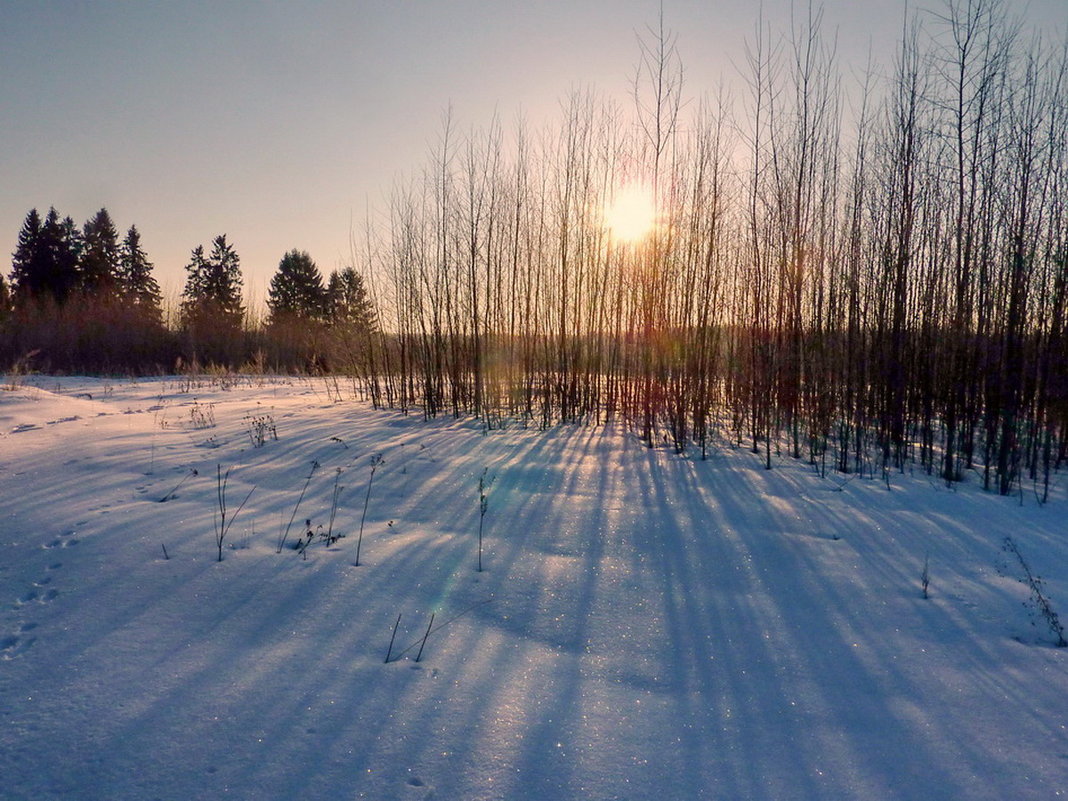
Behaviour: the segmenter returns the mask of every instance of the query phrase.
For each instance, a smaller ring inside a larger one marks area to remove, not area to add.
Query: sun
[[[641,184],[628,184],[618,191],[604,209],[603,215],[604,223],[613,239],[621,243],[633,244],[643,239],[652,231],[656,224],[656,207],[651,191]]]

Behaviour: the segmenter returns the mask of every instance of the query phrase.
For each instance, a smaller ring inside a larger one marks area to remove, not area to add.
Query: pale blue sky
[[[591,86],[625,103],[637,53],[635,33],[656,20],[659,0],[497,0],[333,2],[152,2],[3,0],[0,53],[0,268],[6,277],[19,228],[29,208],[54,206],[80,223],[105,205],[121,230],[136,222],[163,287],[179,292],[191,248],[225,231],[240,253],[247,286],[259,300],[284,251],[307,249],[325,273],[348,260],[350,220],[359,223],[369,205],[381,208],[393,180],[419,169],[449,104],[461,130],[487,124],[495,109],[507,123],[521,110],[535,127],[556,118],[559,100],[574,86]],[[737,82],[732,63],[743,59],[743,41],[754,29],[758,3],[741,0],[664,0],[666,26],[677,33],[690,96],[713,94],[719,81]],[[838,33],[841,60],[862,65],[870,40],[878,56],[891,51],[900,26],[905,0],[825,0],[825,27]],[[1009,0],[1010,8],[1045,28],[1062,28],[1068,20],[1068,0]],[[786,29],[789,0],[764,0],[765,18]]]

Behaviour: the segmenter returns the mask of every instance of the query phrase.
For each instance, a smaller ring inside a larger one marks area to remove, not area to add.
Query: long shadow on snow
[[[759,486],[766,478],[755,471],[724,470],[718,465],[704,472],[716,481],[697,479],[698,467],[683,459],[659,460],[653,455],[637,477],[650,501],[650,516],[662,526],[659,538],[645,540],[646,551],[637,555],[646,569],[659,573],[667,619],[669,664],[674,666],[679,702],[692,704],[680,716],[696,722],[682,737],[688,741],[689,764],[707,766],[702,784],[730,797],[819,797],[830,792],[903,790],[900,770],[879,755],[889,742],[894,753],[906,753],[921,736],[885,702],[886,683],[859,654],[848,632],[865,626],[849,612],[864,616],[849,588],[813,579],[826,573],[803,547],[783,534],[795,521],[782,519]],[[942,777],[941,789],[952,797],[954,782],[939,760],[916,754],[921,775]],[[892,655],[882,654],[873,664],[893,663]],[[861,736],[861,746],[853,749],[848,734]]]

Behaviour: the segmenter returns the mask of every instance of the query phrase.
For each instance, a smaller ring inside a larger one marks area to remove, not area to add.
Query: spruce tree
[[[182,326],[188,349],[185,356],[196,362],[236,365],[245,356],[242,326],[244,311],[241,301],[241,279],[239,257],[223,234],[213,240],[211,254],[206,256],[202,245],[193,250],[190,263],[186,267],[188,274],[182,302]]]
[[[270,310],[272,324],[291,319],[322,320],[326,314],[327,298],[320,271],[307,252],[301,252],[294,249],[283,256],[270,284],[267,303]]]
[[[51,207],[43,222],[35,208],[29,212],[19,233],[17,248],[13,254],[11,278],[15,291],[17,302],[24,303],[32,300],[50,297],[59,302],[64,301],[74,286],[77,278],[76,267],[78,239],[70,236],[56,209]]]
[[[198,245],[191,253],[191,259],[185,268],[188,274],[185,286],[183,290],[183,311],[191,311],[205,296],[205,275],[207,268],[203,245]]]
[[[78,283],[77,266],[81,243],[77,228],[69,217],[61,221],[55,208],[51,207],[43,223],[32,260],[30,280],[26,288],[30,297],[42,297],[51,296],[58,304],[65,302]]]
[[[64,287],[64,298],[80,286],[80,270],[79,265],[85,245],[81,230],[69,215],[59,222],[59,241],[55,251],[56,255],[56,270],[59,277],[57,282],[59,286]]]
[[[208,316],[226,322],[235,327],[240,325],[243,315],[241,300],[242,281],[238,254],[226,240],[225,234],[213,239],[211,256],[205,257],[203,245],[193,249],[190,263],[186,267],[188,274],[186,285],[183,291],[183,313],[186,318]]]
[[[35,294],[35,283],[40,284],[40,279],[35,276],[35,271],[39,266],[37,262],[41,236],[42,222],[37,209],[33,207],[27,215],[18,235],[17,246],[13,254],[12,267],[10,278],[15,291],[21,299]]]
[[[232,245],[227,242],[225,234],[214,238],[212,252],[208,260],[208,277],[207,292],[208,296],[224,315],[240,326],[244,311],[241,298],[242,282],[239,257]]]
[[[141,245],[139,232],[134,225],[131,225],[120,247],[118,272],[117,276],[120,293],[124,300],[157,322],[161,319],[161,296],[158,283],[152,275],[152,265]]]
[[[120,257],[120,252],[117,231],[106,208],[101,208],[92,218],[85,223],[82,234],[82,244],[78,266],[80,288],[87,292],[94,294],[113,294],[117,287]]]
[[[362,276],[350,265],[339,271],[333,271],[330,276],[327,292],[330,319],[333,324],[346,326],[373,331],[377,329],[377,315]]]

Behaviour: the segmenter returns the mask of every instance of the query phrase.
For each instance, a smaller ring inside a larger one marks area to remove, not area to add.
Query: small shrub
[[[230,474],[229,468],[224,475],[221,470],[221,465],[217,465],[217,507],[214,511],[213,518],[215,530],[215,537],[217,548],[217,561],[222,562],[223,542],[232,524],[251,496],[256,487],[251,489],[236,511],[227,520],[228,512],[226,497],[226,489],[228,478]]]
[[[311,519],[306,519],[303,533],[298,539],[294,547],[305,561],[307,558],[307,548],[314,540],[314,534],[312,530]]]
[[[257,415],[247,414],[244,418],[246,431],[254,448],[262,448],[267,440],[278,440],[276,424],[272,416],[267,413]]]
[[[214,428],[216,425],[214,409],[214,404],[210,403],[202,405],[194,398],[190,413],[191,424],[194,429],[201,429]]]
[[[1021,582],[1028,586],[1030,593],[1029,602],[1031,606],[1032,615],[1042,617],[1056,639],[1056,647],[1063,647],[1068,646],[1064,628],[1059,621],[1059,617],[1045,593],[1041,577],[1035,575],[1014,541],[1011,537],[1005,536],[1003,550],[1014,555],[1023,570],[1024,576]]]
[[[8,372],[7,384],[2,388],[7,391],[16,391],[21,385],[23,378],[30,373],[30,361],[40,353],[40,349],[34,349],[15,360]]]
[[[276,553],[281,553],[285,545],[291,527],[296,517],[300,504],[315,473],[320,466],[317,461],[313,461],[309,474],[295,506],[290,520],[284,531],[280,535]]]

